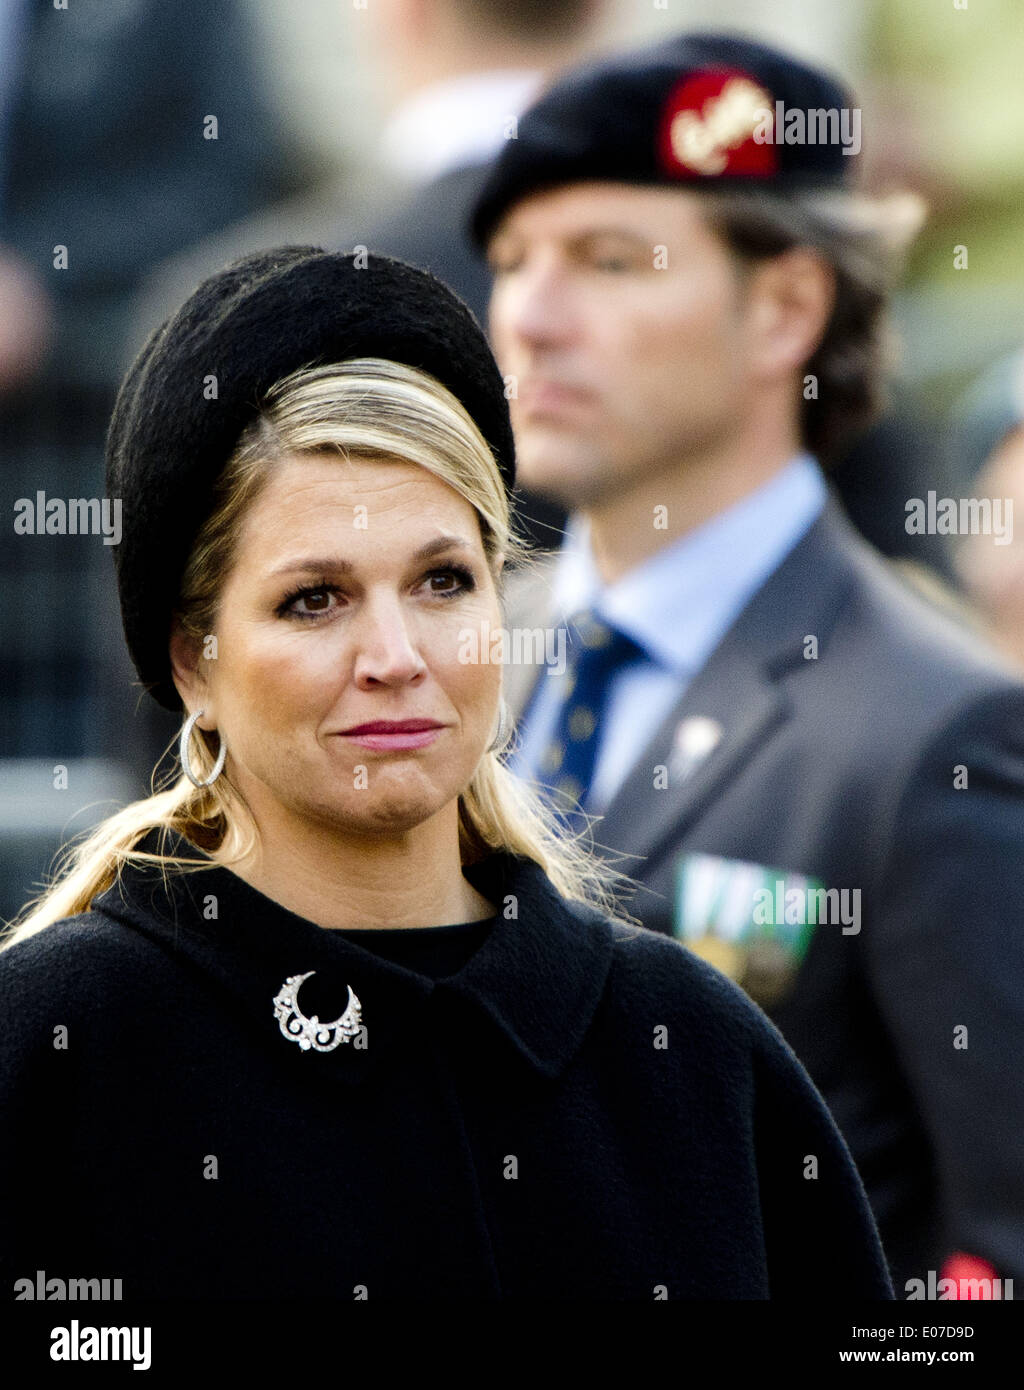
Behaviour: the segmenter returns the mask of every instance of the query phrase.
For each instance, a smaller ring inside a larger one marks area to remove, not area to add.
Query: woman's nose
[[[398,600],[370,600],[359,616],[353,636],[357,646],[354,672],[356,683],[366,688],[375,684],[396,685],[409,683],[427,670],[416,633]]]

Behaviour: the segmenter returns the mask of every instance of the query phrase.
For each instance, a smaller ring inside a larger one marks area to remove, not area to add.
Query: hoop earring
[[[506,744],[511,733],[511,720],[508,707],[503,696],[501,696],[499,706],[498,727],[493,739],[487,750],[489,752],[497,751]]]
[[[226,744],[222,735],[216,761],[211,774],[204,781],[197,778],[191,766],[189,754],[189,743],[192,731],[204,711],[200,710],[189,717],[182,731],[179,747],[180,759],[183,771],[195,787],[202,789],[210,786],[220,775],[224,766],[226,754]]]

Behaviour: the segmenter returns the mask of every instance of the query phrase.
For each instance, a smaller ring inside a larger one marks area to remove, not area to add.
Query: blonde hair
[[[258,416],[246,427],[216,483],[212,511],[198,534],[183,573],[176,615],[186,635],[198,644],[215,629],[220,591],[232,566],[242,519],[265,485],[274,466],[289,456],[328,452],[419,464],[455,489],[477,512],[485,554],[497,578],[502,563],[527,564],[527,548],[512,531],[508,495],[489,447],[460,401],[434,378],[411,367],[374,357],[298,370],[268,392]],[[252,814],[226,770],[207,788],[197,788],[177,767],[159,777],[159,762],[152,779],[153,794],[118,811],[78,843],[66,846],[50,884],[17,915],[0,947],[2,951],[56,922],[89,910],[93,898],[114,884],[125,864],[155,864],[164,871],[188,872],[209,866],[209,858],[188,858],[167,849],[175,832],[226,866],[242,860],[254,846],[258,832]],[[593,855],[580,838],[568,834],[535,791],[503,765],[500,748],[486,752],[459,798],[460,850],[464,866],[498,849],[536,861],[562,896],[623,919],[615,897],[621,878],[610,864]],[[210,775],[216,758],[203,733],[193,743],[192,766],[200,780]],[[160,832],[156,854],[136,847],[152,831]]]

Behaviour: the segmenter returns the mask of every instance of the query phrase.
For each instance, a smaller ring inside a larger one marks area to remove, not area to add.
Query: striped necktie
[[[619,671],[647,655],[636,641],[587,609],[573,617],[567,625],[569,641],[564,700],[553,733],[541,757],[536,780],[549,791],[551,801],[574,829],[586,825],[575,804],[585,805],[590,789],[612,680]]]

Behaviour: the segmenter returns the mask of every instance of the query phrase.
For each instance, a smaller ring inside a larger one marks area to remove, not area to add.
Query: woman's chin
[[[400,835],[409,832],[433,817],[448,803],[441,795],[430,796],[405,793],[371,795],[368,791],[358,806],[317,806],[315,813],[315,819],[340,834],[356,837],[369,836],[376,838],[390,834]]]

